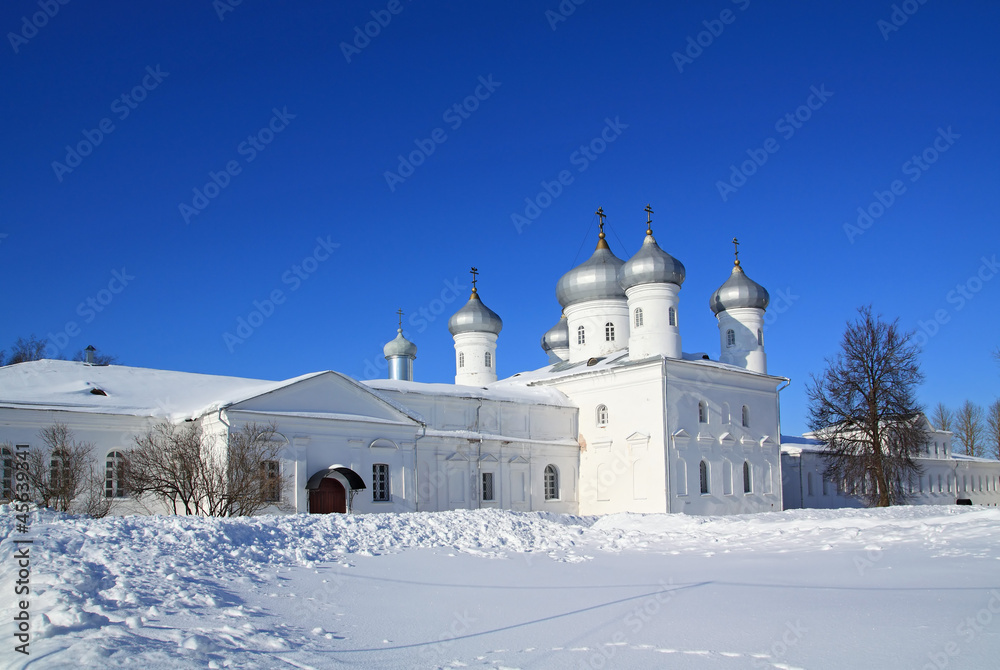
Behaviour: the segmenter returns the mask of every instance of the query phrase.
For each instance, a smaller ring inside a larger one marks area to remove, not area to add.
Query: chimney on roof
[[[96,349],[93,345],[89,345],[85,350],[85,361],[87,364],[94,365],[94,354]]]

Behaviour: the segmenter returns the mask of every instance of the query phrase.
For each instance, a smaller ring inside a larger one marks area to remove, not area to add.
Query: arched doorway
[[[314,473],[310,476],[305,488],[309,491],[309,512],[314,513],[350,513],[354,496],[357,491],[367,489],[364,481],[355,471],[348,467],[341,465],[334,465]]]
[[[318,488],[310,491],[309,500],[309,511],[314,514],[347,513],[347,499],[345,487],[336,479],[328,477],[321,480]]]

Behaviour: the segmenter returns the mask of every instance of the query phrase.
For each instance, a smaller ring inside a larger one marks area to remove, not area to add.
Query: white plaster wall
[[[682,354],[679,324],[678,294],[680,287],[674,284],[644,284],[627,289],[628,310],[630,317],[630,331],[628,343],[630,359],[637,360],[656,355],[661,355],[674,358],[680,358]],[[642,309],[643,325],[636,327],[634,315],[637,308]],[[671,326],[669,322],[669,310],[672,306],[675,310],[677,317],[675,325]]]
[[[630,334],[628,305],[625,299],[601,299],[570,305],[564,309],[567,319],[569,331],[569,362],[585,361],[590,358],[606,356],[611,353],[627,348]],[[614,324],[614,341],[606,340],[606,323]],[[585,330],[585,342],[582,346],[578,342],[578,329],[582,326]]]
[[[777,391],[781,379],[691,362],[667,360],[666,364],[667,376],[667,416],[670,439],[671,494],[669,511],[705,515],[778,511],[782,510]],[[703,459],[708,465],[709,493],[701,494],[699,464]],[[748,462],[751,470],[751,493],[743,493],[743,462]],[[706,424],[699,422],[698,402],[705,402],[708,411]],[[749,412],[749,426],[742,426],[742,408],[745,404]],[[731,485],[727,486],[723,476],[727,475],[726,460],[731,464]]]

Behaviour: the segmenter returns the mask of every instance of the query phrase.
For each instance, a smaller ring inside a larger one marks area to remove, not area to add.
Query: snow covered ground
[[[15,668],[383,668],[1000,668],[1000,514],[999,509],[922,506],[877,510],[803,510],[722,518],[652,515],[616,515],[597,519],[492,510],[359,516],[302,516],[225,519],[178,517],[124,517],[88,520],[43,511],[32,515],[30,561],[30,656],[16,653],[17,571],[13,512],[0,507],[0,608],[1,666]]]

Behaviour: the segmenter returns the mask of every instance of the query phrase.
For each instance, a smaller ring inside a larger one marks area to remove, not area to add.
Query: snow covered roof
[[[643,365],[664,360],[662,356],[654,356],[637,360],[630,359],[627,350],[612,353],[605,357],[596,358],[592,365],[587,360],[572,363],[564,361],[535,370],[519,373],[494,383],[489,388],[494,389],[515,387],[543,382],[601,370]],[[669,362],[708,367],[768,378],[786,380],[787,378],[751,371],[741,367],[708,359],[706,354],[698,353],[684,353],[681,359],[666,358]]]
[[[804,436],[780,435],[780,448],[783,453],[796,454],[806,451],[811,452],[819,452],[823,450],[824,443],[820,440]]]
[[[405,393],[479,399],[523,404],[546,405],[561,407],[577,407],[563,393],[554,388],[529,386],[521,384],[507,384],[495,383],[485,387],[481,387],[440,383],[428,383],[398,380],[376,379],[363,381],[362,383],[378,391],[390,391]]]
[[[284,381],[271,381],[113,365],[95,366],[80,362],[56,360],[42,360],[0,367],[0,407],[42,409],[157,417],[172,420],[197,417],[221,407],[269,392],[321,374],[312,373]]]

